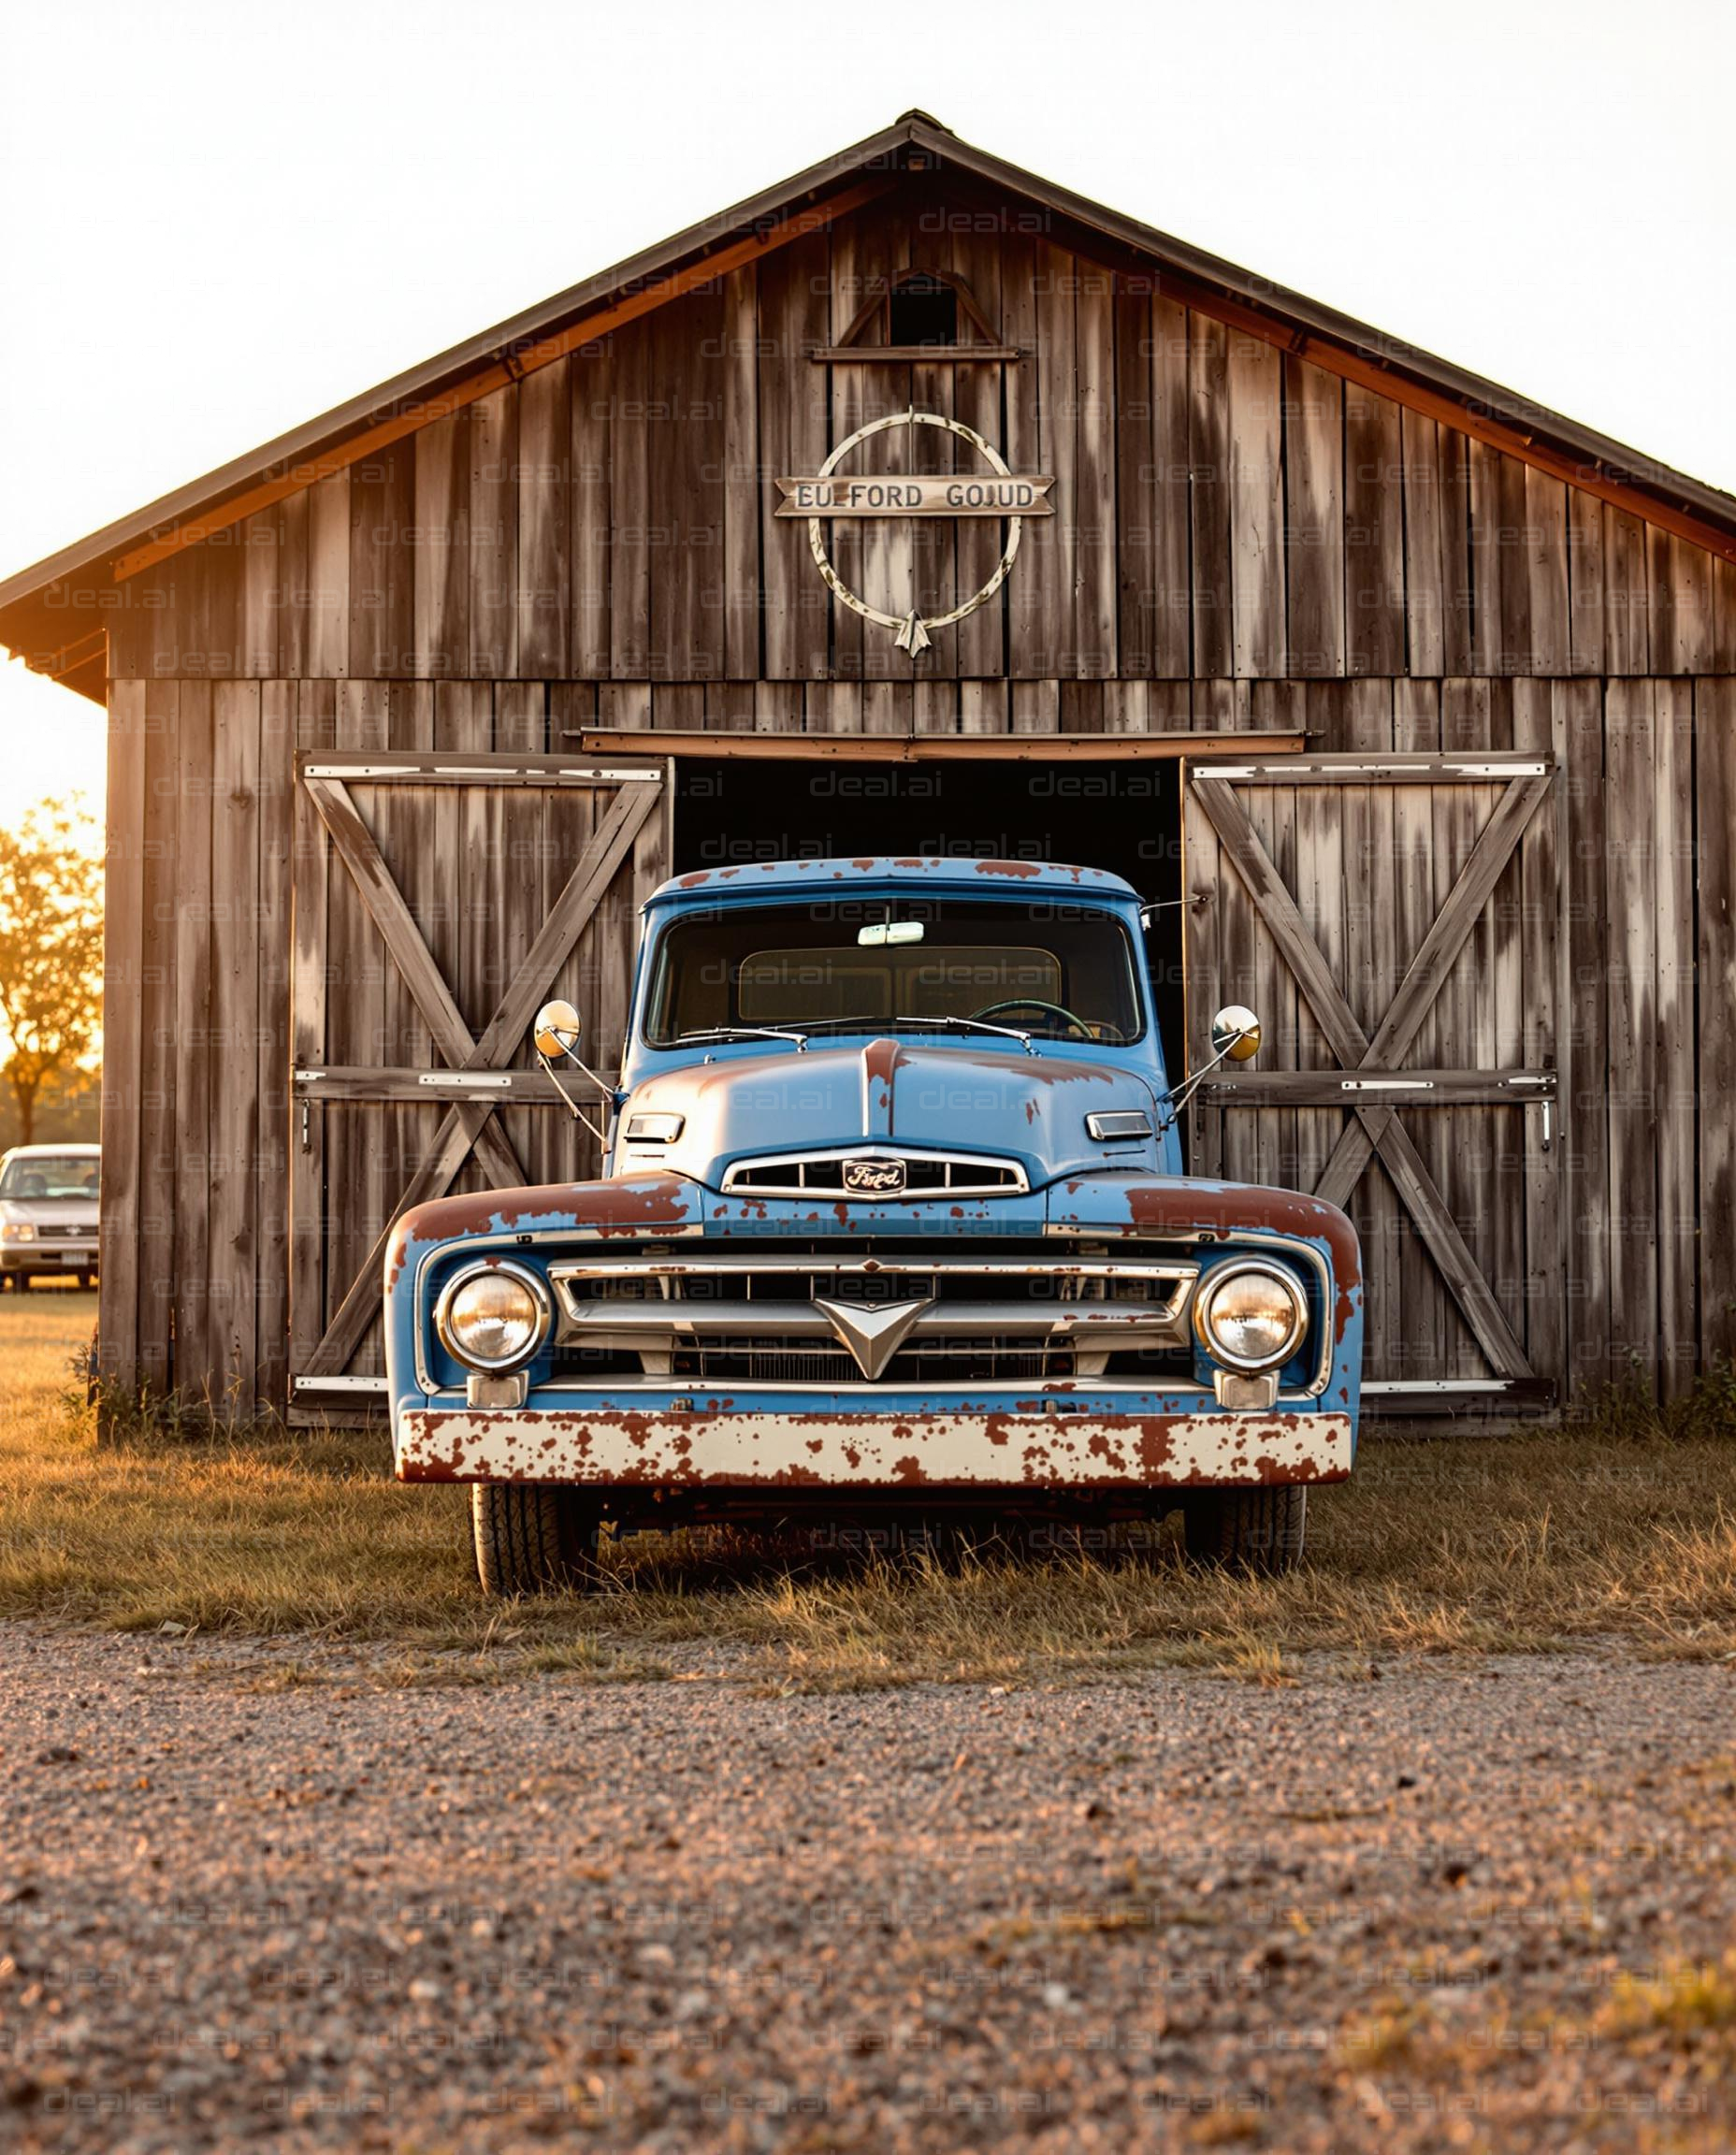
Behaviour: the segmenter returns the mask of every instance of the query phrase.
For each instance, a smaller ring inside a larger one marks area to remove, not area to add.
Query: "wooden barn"
[[[1359,1220],[1370,1267],[1369,1402],[1389,1409],[1544,1407],[1614,1378],[1676,1391],[1736,1346],[1736,500],[1364,325],[993,158],[916,112],[870,140],[374,390],[0,586],[0,642],[108,709],[110,729],[101,1368],[111,1382],[302,1413],[360,1407],[379,1385],[379,1243],[398,1208],[440,1190],[586,1174],[595,1159],[531,1064],[526,1021],[551,991],[578,1003],[601,1067],[618,1053],[637,902],[669,872],[788,852],[939,851],[1084,860],[1125,874],[1149,897],[1172,1065],[1222,1001],[1252,1003],[1266,1025],[1261,1061],[1205,1088],[1191,1138],[1200,1168],[1327,1193]]]

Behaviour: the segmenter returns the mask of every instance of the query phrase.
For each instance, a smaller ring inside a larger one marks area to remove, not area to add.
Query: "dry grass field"
[[[483,1603],[472,1580],[463,1492],[395,1485],[383,1436],[286,1433],[228,1438],[156,1432],[99,1450],[71,1360],[89,1338],[94,1296],[54,1289],[0,1303],[1,1614],[113,1627],[392,1642],[403,1680],[469,1682],[545,1668],[602,1679],[671,1672],[695,1652],[723,1653],[745,1680],[791,1687],[843,1690],[925,1679],[1016,1682],[1169,1665],[1210,1667],[1283,1684],[1298,1656],[1330,1656],[1354,1675],[1376,1655],[1544,1651],[1607,1639],[1651,1657],[1736,1658],[1736,1411],[1727,1395],[1706,1394],[1671,1429],[1631,1406],[1564,1432],[1433,1442],[1367,1439],[1353,1482],[1314,1498],[1308,1566],[1280,1581],[1196,1572],[1165,1547],[1139,1565],[1068,1558],[1032,1567],[804,1561],[787,1551],[644,1538],[617,1551],[613,1590],[507,1608]]]

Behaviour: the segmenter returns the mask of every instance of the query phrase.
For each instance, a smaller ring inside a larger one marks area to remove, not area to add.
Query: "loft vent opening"
[[[889,294],[888,342],[894,346],[953,346],[959,341],[959,306],[957,291],[938,278],[919,273],[903,279]]]

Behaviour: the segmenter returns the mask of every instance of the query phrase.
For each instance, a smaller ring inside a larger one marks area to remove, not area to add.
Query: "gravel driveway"
[[[763,1697],[724,1680],[591,1686],[545,1675],[473,1688],[389,1687],[365,1654],[333,1649],[282,1688],[287,1652],[12,1627],[0,1631],[7,1769],[0,1793],[0,2145],[185,2151],[242,2144],[416,2150],[523,2148],[559,2139],[650,2149],[1268,2147],[1282,2149],[1729,2147],[1736,1962],[1684,1987],[1685,1965],[1718,1961],[1736,1935],[1736,1670],[1567,1657],[1323,1670],[1286,1689],[1185,1674],[1047,1692],[925,1688],[841,1697]]]

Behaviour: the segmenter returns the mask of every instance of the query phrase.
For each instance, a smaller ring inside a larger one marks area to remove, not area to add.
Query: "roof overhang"
[[[1405,342],[964,143],[930,116],[913,110],[884,131],[466,341],[0,582],[0,642],[31,666],[101,701],[106,687],[105,597],[123,580],[336,470],[734,268],[765,255],[903,183],[906,173],[942,171],[1039,209],[1058,241],[1127,274],[1153,276],[1159,288],[1189,306],[1460,429],[1727,558],[1736,560],[1736,499]]]

